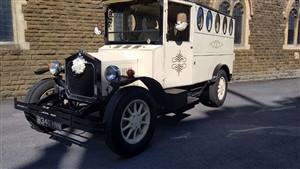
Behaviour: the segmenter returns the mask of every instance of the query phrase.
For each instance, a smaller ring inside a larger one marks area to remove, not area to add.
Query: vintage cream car
[[[50,71],[54,76],[39,82],[30,90],[24,102],[15,100],[15,107],[25,112],[25,116],[34,129],[53,135],[58,135],[57,130],[64,130],[68,127],[88,131],[104,131],[106,143],[113,151],[122,156],[129,157],[137,154],[143,151],[150,141],[154,132],[156,118],[174,112],[179,118],[184,111],[191,109],[200,102],[206,106],[219,107],[224,103],[227,92],[227,84],[231,77],[234,58],[234,29],[235,21],[232,17],[222,14],[215,10],[193,2],[180,0],[109,0],[104,2],[106,10],[104,30],[100,26],[95,28],[95,33],[104,36],[105,44],[97,53],[88,53],[81,51],[67,58],[63,64],[53,60],[49,68],[38,69],[35,73],[40,74]]]

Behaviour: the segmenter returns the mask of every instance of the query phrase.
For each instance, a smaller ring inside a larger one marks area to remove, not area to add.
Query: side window
[[[216,16],[215,25],[215,29],[216,33],[219,33],[220,27],[220,16],[218,13]]]
[[[223,33],[226,34],[227,32],[227,28],[228,22],[227,24],[228,20],[227,22],[227,17],[224,17],[223,22]]]
[[[202,30],[204,23],[204,13],[202,8],[200,7],[199,7],[197,15],[197,26],[200,31]]]
[[[212,12],[210,11],[207,12],[206,21],[206,27],[208,32],[210,32],[212,28],[213,20]]]
[[[230,20],[229,29],[229,31],[230,37],[233,33],[233,28],[234,24],[233,26],[234,22],[233,24],[233,19]]]
[[[175,41],[180,42],[185,41],[189,41],[190,37],[190,11],[191,7],[189,6],[184,5],[172,2],[169,2],[168,5],[168,12],[169,10],[168,17],[168,40],[171,41]]]

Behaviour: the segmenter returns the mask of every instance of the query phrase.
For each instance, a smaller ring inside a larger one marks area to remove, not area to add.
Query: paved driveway
[[[57,138],[51,138],[47,135],[36,132],[31,129],[25,120],[22,113],[13,109],[11,101],[6,101],[1,104],[1,152],[0,169],[7,169],[111,169],[174,169],[178,168],[189,169],[203,169],[207,168],[216,169],[243,169],[247,168],[256,169],[300,169],[300,78],[291,80],[283,80],[260,82],[236,83],[230,84],[230,91],[226,103],[222,108],[214,109],[200,105],[188,112],[191,116],[179,122],[171,118],[160,119],[155,135],[150,147],[142,154],[130,159],[123,159],[110,152],[105,145],[102,134],[92,134],[75,131],[83,137],[72,136],[85,143],[81,145],[61,141]]]

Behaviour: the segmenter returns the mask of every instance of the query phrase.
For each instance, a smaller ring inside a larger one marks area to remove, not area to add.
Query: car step
[[[166,89],[165,92],[166,99],[165,97],[167,108],[168,106],[171,110],[175,110],[180,108],[186,105],[188,101],[187,96],[188,98],[187,91],[182,89],[173,88],[171,89]]]

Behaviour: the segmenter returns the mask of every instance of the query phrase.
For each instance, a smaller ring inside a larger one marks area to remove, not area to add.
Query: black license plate
[[[58,122],[53,121],[40,116],[37,116],[37,124],[38,124],[45,127],[51,128],[57,130],[62,130],[62,124]]]

